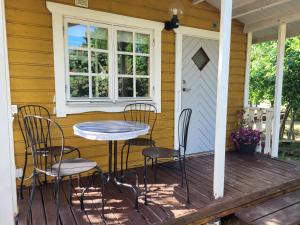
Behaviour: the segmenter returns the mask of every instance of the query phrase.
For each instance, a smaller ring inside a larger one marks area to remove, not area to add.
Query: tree
[[[273,41],[252,45],[251,63],[250,86],[250,104],[259,105],[257,104],[268,101],[272,106],[274,101],[275,85],[276,59],[277,43]],[[286,120],[290,114],[291,119],[291,123],[289,135],[290,139],[293,133],[295,116],[296,116],[300,109],[300,41],[300,37],[295,37],[287,40],[286,43],[286,48],[284,73],[282,103],[286,108],[286,112],[281,127],[280,137],[283,138]]]
[[[288,139],[295,139],[294,134],[294,124],[297,113],[300,109],[300,37],[295,37],[287,40],[286,45],[285,66],[284,70],[283,91],[282,101],[286,106],[286,107],[289,112],[291,119],[290,129],[288,135]],[[284,130],[284,127],[281,128]]]
[[[251,54],[251,63],[250,86],[250,103],[253,105],[257,105],[267,100],[272,106],[274,101],[275,82],[276,62],[276,51],[277,43],[273,41],[271,42],[265,42],[258,44],[252,45]]]

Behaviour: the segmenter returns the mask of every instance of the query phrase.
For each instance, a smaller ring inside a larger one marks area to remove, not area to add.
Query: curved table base
[[[128,188],[130,188],[133,192],[135,199],[135,209],[138,210],[139,210],[138,203],[138,197],[140,196],[140,192],[138,186],[123,182],[123,177],[120,178],[122,179],[118,179],[117,172],[117,162],[118,162],[117,158],[118,156],[117,141],[109,141],[109,163],[108,161],[109,166],[109,170],[107,179],[107,183],[111,182],[117,186],[122,186]],[[121,174],[123,174],[123,171],[121,171]],[[138,177],[136,177],[136,178],[138,182]]]

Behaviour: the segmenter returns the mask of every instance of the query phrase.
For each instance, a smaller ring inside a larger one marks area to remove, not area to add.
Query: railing
[[[272,126],[272,122],[274,114],[273,109],[274,108],[265,108],[251,107],[247,107],[243,109],[245,110],[244,118],[249,127],[256,129],[261,132],[261,140],[257,147],[256,151],[259,152],[270,155],[271,153],[271,148]]]

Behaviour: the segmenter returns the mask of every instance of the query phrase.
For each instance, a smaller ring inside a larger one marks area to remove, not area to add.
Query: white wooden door
[[[217,83],[218,63],[218,41],[214,40],[205,39],[197,37],[183,36],[182,51],[182,80],[181,109],[189,107],[193,110],[190,124],[187,150],[187,154],[190,154],[214,150],[215,132],[216,110]],[[192,58],[202,48],[205,53],[210,58],[208,62],[201,71]]]

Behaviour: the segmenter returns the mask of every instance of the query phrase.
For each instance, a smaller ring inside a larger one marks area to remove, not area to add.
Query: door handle
[[[184,92],[188,92],[192,90],[191,88],[182,88],[183,93]]]

